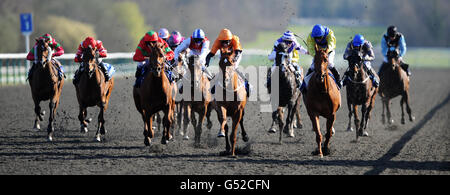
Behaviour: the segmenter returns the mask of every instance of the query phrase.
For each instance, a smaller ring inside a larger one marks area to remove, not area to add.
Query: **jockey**
[[[168,41],[167,42],[172,51],[175,51],[176,47],[178,47],[185,39],[181,34],[181,33],[177,31],[173,31],[168,39]]]
[[[287,51],[289,55],[290,64],[296,69],[295,72],[296,80],[299,87],[300,87],[301,83],[301,68],[299,65],[299,57],[300,59],[299,53],[302,54],[309,54],[309,52],[299,44],[291,31],[286,31],[283,35],[283,36],[276,40],[274,44],[274,48],[270,55],[269,54],[268,58],[270,61],[274,61],[276,57],[276,50],[280,43],[284,42],[287,45],[288,49]],[[270,94],[271,88],[271,72],[273,72],[276,66],[276,63],[274,63],[267,76],[267,87]]]
[[[138,45],[134,55],[133,58],[134,61],[138,62],[137,69],[135,75],[136,79],[137,77],[136,83],[136,87],[140,87],[139,86],[138,80],[143,76],[142,72],[143,68],[146,63],[146,59],[148,61],[150,52],[151,52],[150,45],[156,43],[156,42],[163,43],[165,46],[164,51],[166,60],[169,61],[173,59],[174,55],[173,51],[170,48],[167,43],[162,38],[158,37],[157,33],[153,31],[148,31],[150,32],[147,32]],[[168,75],[169,82],[170,81],[172,81],[171,77],[171,73],[169,70]]]
[[[328,27],[318,24],[313,27],[312,31],[308,37],[307,40],[307,45],[309,54],[314,57],[315,55],[315,45],[318,45],[320,49],[325,50],[327,51],[328,55],[328,67],[331,72],[336,80],[336,82],[339,88],[341,88],[340,83],[340,76],[338,72],[335,67],[334,62],[336,43],[336,39],[334,35],[334,32],[329,28]],[[313,61],[306,75],[307,76],[314,71],[314,58]]]
[[[60,75],[64,75],[64,69],[60,62],[56,59],[52,57],[60,56],[64,54],[64,50],[60,44],[49,34],[48,33],[38,38],[38,40],[42,40],[42,39],[46,42],[47,42],[51,49],[51,54],[52,60],[54,60],[58,65],[60,73],[61,71]],[[32,75],[32,71],[35,69],[34,64],[38,63],[37,59],[38,61],[36,52],[35,54],[37,43],[36,41],[35,47],[34,45],[27,56],[27,60],[32,61],[34,62],[30,68],[28,75]]]
[[[187,55],[198,55],[199,57],[199,61],[202,65],[202,69],[206,74],[206,75],[210,81],[212,78],[212,76],[206,68],[205,63],[205,58],[209,51],[209,48],[210,42],[202,29],[197,29],[193,32],[192,36],[184,40],[175,50],[175,59],[177,60],[181,60],[181,58],[180,53],[181,53],[189,49],[189,54]]]
[[[230,30],[226,29],[222,29],[219,34],[216,40],[215,40],[210,52],[209,53],[206,57],[206,62],[205,66],[208,67],[210,62],[211,57],[213,57],[219,49],[224,48],[228,48],[228,49],[233,51],[235,55],[233,61],[234,64],[234,68],[238,74],[245,82],[245,87],[247,92],[247,96],[249,96],[249,92],[250,87],[247,79],[241,71],[239,71],[238,67],[242,57],[242,48],[238,36],[232,34]],[[211,90],[214,94],[215,84]]]
[[[96,40],[92,37],[88,37],[83,41],[81,42],[78,48],[74,61],[80,63],[80,67],[79,68],[75,73],[73,82],[74,84],[78,83],[80,73],[83,71],[83,66],[81,66],[82,61],[83,63],[82,56],[84,47],[85,48],[92,47],[90,48],[96,49],[96,53],[98,53],[98,64],[105,76],[105,80],[107,81],[109,80],[111,75],[108,74],[108,69],[106,63],[105,63],[99,58],[103,58],[107,57],[107,51],[103,46],[103,45],[102,41],[98,40]]]
[[[166,42],[168,42],[168,40],[170,36],[169,31],[165,28],[161,28],[158,32],[158,36]]]
[[[374,61],[375,57],[372,45],[370,41],[366,40],[365,40],[363,36],[359,34],[356,34],[353,39],[353,40],[348,43],[345,52],[343,56],[344,60],[348,60],[348,59],[354,50],[355,50],[362,54],[361,56],[362,56],[363,63],[375,87],[378,87],[379,83],[379,79],[377,75],[375,75],[370,61]],[[343,84],[341,85],[345,86],[349,80],[348,76],[348,72],[347,70],[344,74]]]
[[[406,53],[407,50],[404,35],[400,33],[397,31],[397,27],[393,26],[389,26],[387,30],[387,33],[382,36],[381,43],[382,53],[384,57],[384,62],[380,68],[379,73],[380,74],[384,67],[384,66],[388,61],[387,54],[388,50],[399,50],[399,60],[402,68],[403,68],[409,77],[411,74],[408,64],[403,63],[403,57]]]

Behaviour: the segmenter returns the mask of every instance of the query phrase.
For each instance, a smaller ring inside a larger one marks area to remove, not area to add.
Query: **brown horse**
[[[189,69],[188,74],[184,78],[189,82],[185,82],[184,89],[184,93],[189,93],[183,99],[184,120],[183,131],[186,139],[187,137],[187,129],[190,121],[195,129],[195,145],[199,147],[202,130],[202,126],[203,122],[206,117],[209,105],[212,99],[210,91],[210,83],[208,79],[204,74],[202,70],[202,65],[199,61],[199,56],[193,55],[189,57],[188,67]],[[195,113],[198,113],[199,117],[198,122],[195,116]]]
[[[271,93],[272,97],[272,106],[277,107],[277,110],[272,113],[272,125],[268,132],[275,133],[276,131],[276,124],[278,124],[280,129],[279,142],[282,143],[282,132],[287,133],[289,137],[294,137],[294,117],[297,113],[298,121],[299,119],[299,105],[301,98],[301,93],[298,85],[296,82],[295,74],[293,69],[290,64],[287,52],[287,45],[283,43],[280,43],[277,48],[276,57],[275,62],[279,70],[274,72],[280,74],[274,75],[275,81],[278,81],[278,93]],[[283,123],[284,116],[283,115],[286,107],[288,112],[286,119],[286,124]]]
[[[50,112],[49,121],[47,131],[48,135],[47,139],[50,141],[53,141],[54,126],[54,122],[56,111],[60,101],[60,97],[64,83],[64,79],[59,80],[58,75],[59,74],[56,66],[59,66],[56,61],[52,60],[48,53],[51,53],[51,49],[46,41],[42,40],[36,40],[38,43],[36,48],[37,58],[38,62],[34,64],[34,70],[30,76],[29,82],[31,89],[32,96],[34,103],[35,107],[34,111],[36,116],[34,125],[34,129],[40,130],[40,126],[39,122],[43,121],[44,111],[41,111],[40,102],[43,101],[50,100],[49,106]]]
[[[371,111],[374,106],[376,95],[378,92],[378,88],[375,87],[371,81],[369,76],[364,67],[364,63],[362,59],[361,52],[354,50],[353,49],[353,53],[348,57],[349,70],[348,74],[350,79],[349,83],[346,87],[347,95],[347,103],[349,112],[348,116],[349,116],[348,126],[347,130],[352,132],[351,122],[352,112],[354,116],[354,121],[356,129],[356,139],[357,141],[359,136],[368,136],[368,134],[365,130],[367,126],[370,116]],[[358,105],[362,105],[361,110],[362,117],[360,122],[358,115]],[[351,110],[353,105],[353,111]]]
[[[379,94],[382,99],[383,105],[382,118],[382,122],[384,125],[386,121],[385,114],[385,107],[386,109],[387,119],[389,124],[393,124],[394,120],[391,118],[390,103],[390,99],[394,98],[397,96],[401,95],[402,97],[400,102],[402,114],[401,117],[401,123],[405,125],[404,112],[404,105],[406,102],[406,109],[409,116],[409,119],[411,122],[415,120],[415,118],[412,114],[409,101],[409,86],[410,82],[406,72],[401,68],[400,63],[398,59],[398,51],[388,51],[387,55],[388,57],[388,63],[384,65],[384,69],[380,71],[380,81]]]
[[[328,69],[328,54],[323,50],[315,46],[316,53],[314,57],[314,66],[315,70],[308,84],[307,93],[303,96],[307,111],[312,123],[316,135],[316,139],[318,150],[313,152],[313,155],[318,155],[322,157],[330,154],[330,140],[334,132],[333,126],[336,118],[336,113],[340,106],[341,100],[340,92],[336,84],[333,80]],[[319,116],[322,116],[327,119],[326,128],[327,132],[325,136],[326,138],[322,152],[322,135],[320,129],[320,125]]]
[[[75,86],[78,101],[79,105],[79,113],[78,118],[80,122],[80,129],[81,133],[87,133],[88,129],[87,126],[91,119],[86,119],[87,115],[87,107],[98,106],[100,109],[98,116],[98,124],[97,131],[95,137],[96,141],[101,141],[101,135],[105,135],[106,132],[104,124],[105,125],[104,113],[107,109],[109,101],[114,85],[114,80],[113,76],[109,81],[106,81],[103,72],[100,70],[96,48],[88,47],[83,49],[82,64],[84,71],[80,74],[79,81]]]
[[[144,65],[148,72],[139,88],[134,87],[133,94],[136,108],[141,113],[144,124],[144,143],[146,146],[150,146],[151,140],[154,136],[154,132],[152,128],[153,118],[154,114],[161,110],[164,112],[163,123],[163,135],[161,139],[161,144],[167,144],[172,137],[170,130],[174,119],[174,115],[176,86],[172,83],[170,83],[165,73],[165,58],[163,49],[164,45],[158,42],[150,43],[151,52],[146,64]]]
[[[226,155],[230,155],[235,156],[235,150],[238,124],[240,124],[242,132],[242,138],[246,143],[249,139],[249,138],[244,128],[244,111],[247,101],[247,96],[244,84],[238,77],[238,75],[234,67],[232,50],[231,52],[226,49],[221,49],[221,57],[219,62],[220,72],[218,76],[218,80],[214,96],[214,100],[220,126],[220,132],[225,134],[226,147],[226,151],[221,154]],[[232,117],[232,132],[230,139],[228,133],[227,116]],[[232,146],[230,148],[230,141]]]

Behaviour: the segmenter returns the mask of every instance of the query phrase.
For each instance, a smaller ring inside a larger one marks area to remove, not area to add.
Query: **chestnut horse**
[[[336,118],[336,113],[341,104],[341,99],[340,92],[336,84],[333,80],[328,69],[328,55],[325,50],[319,49],[316,44],[316,53],[314,57],[314,67],[315,71],[312,76],[308,84],[307,93],[303,96],[307,111],[312,123],[316,136],[316,140],[318,149],[311,154],[318,155],[322,158],[325,155],[330,155],[330,140],[334,132],[333,126]],[[320,129],[320,125],[319,116],[322,116],[327,119],[326,126],[327,132],[325,136],[326,138],[322,152],[322,135]]]
[[[348,73],[350,81],[346,86],[347,96],[347,104],[349,112],[348,116],[349,116],[348,126],[347,130],[352,132],[351,122],[352,112],[354,116],[354,121],[356,129],[356,139],[357,141],[359,136],[368,136],[368,134],[365,130],[367,127],[368,122],[370,118],[370,114],[374,106],[376,95],[378,92],[378,88],[375,87],[371,81],[369,76],[364,67],[362,55],[360,51],[353,50],[351,54],[348,59],[349,69]],[[361,111],[362,117],[360,121],[358,117],[358,105],[361,105]],[[353,111],[351,110],[353,105]]]
[[[230,155],[235,156],[235,150],[238,126],[240,123],[243,141],[247,142],[249,139],[244,127],[244,111],[247,101],[247,96],[244,82],[238,78],[238,75],[234,67],[232,51],[221,48],[221,57],[219,62],[220,72],[218,76],[218,83],[217,81],[214,97],[214,101],[220,125],[220,132],[225,134],[226,147],[226,151],[220,154],[225,155]],[[227,116],[232,117],[232,130],[230,139],[228,133]]]
[[[151,140],[154,136],[154,131],[152,128],[153,118],[154,114],[162,110],[164,112],[163,123],[163,134],[161,140],[161,144],[167,144],[172,137],[170,131],[174,118],[175,98],[176,88],[174,84],[169,81],[165,73],[165,66],[164,45],[161,43],[158,42],[154,43],[150,43],[150,48],[151,50],[150,55],[147,61],[144,65],[148,72],[139,88],[133,87],[133,96],[137,110],[141,113],[144,124],[144,143],[146,146],[150,146]]]
[[[191,122],[195,130],[195,145],[199,147],[202,130],[202,126],[203,122],[206,117],[209,105],[212,99],[210,91],[210,83],[208,79],[204,74],[202,70],[202,65],[199,61],[199,55],[193,55],[188,58],[188,63],[189,73],[183,78],[188,80],[184,86],[184,93],[190,97],[184,97],[183,102],[184,118],[183,133],[186,139],[187,137],[187,129],[189,125],[189,122]],[[195,113],[198,113],[199,117],[198,122],[195,116]]]
[[[34,124],[34,129],[40,130],[40,126],[39,122],[43,121],[44,111],[41,111],[40,102],[43,101],[50,100],[49,106],[50,112],[49,121],[47,131],[48,135],[47,139],[50,141],[53,141],[54,126],[54,122],[56,111],[60,101],[60,97],[64,83],[64,79],[59,80],[58,75],[59,74],[56,66],[60,66],[48,55],[51,53],[51,49],[46,41],[42,40],[36,40],[38,43],[35,49],[36,54],[37,58],[37,63],[34,64],[34,70],[30,76],[29,80],[29,84],[31,88],[32,97],[34,102],[35,107],[34,111],[36,116]]]
[[[88,48],[83,48],[82,60],[82,64],[84,71],[80,74],[79,81],[75,86],[78,101],[79,105],[79,113],[78,118],[80,122],[80,129],[81,133],[87,133],[88,129],[87,126],[91,119],[86,119],[87,115],[87,107],[98,106],[100,109],[98,116],[98,125],[96,134],[95,139],[100,142],[101,140],[101,135],[105,135],[106,131],[105,128],[105,124],[104,113],[107,109],[109,101],[114,85],[114,80],[113,76],[108,82],[105,79],[104,73],[100,70],[99,66],[98,57],[98,53],[96,49],[91,47],[86,47]]]
[[[406,72],[401,68],[400,63],[398,59],[398,51],[394,50],[395,51],[388,51],[387,55],[388,57],[388,63],[384,65],[384,70],[380,70],[380,79],[379,94],[382,99],[383,105],[382,118],[382,122],[384,125],[386,121],[385,114],[385,107],[386,109],[387,119],[389,124],[393,124],[394,120],[391,118],[390,103],[390,99],[394,98],[397,96],[401,95],[402,97],[400,102],[402,114],[401,117],[401,123],[405,125],[404,112],[404,105],[406,102],[406,109],[409,116],[409,119],[411,122],[415,120],[415,118],[412,114],[409,101],[409,78]]]
[[[279,138],[279,142],[282,143],[282,132],[287,133],[289,137],[294,137],[294,117],[297,113],[298,120],[300,120],[299,113],[299,105],[301,98],[301,93],[298,85],[296,81],[295,75],[289,61],[287,50],[288,49],[285,43],[280,43],[276,53],[275,63],[279,69],[274,73],[279,73],[278,76],[272,77],[277,79],[279,88],[278,94],[272,93],[270,94],[278,96],[272,98],[272,106],[277,107],[277,110],[272,113],[272,125],[268,132],[272,133],[276,133],[276,129],[275,125],[278,124],[280,132]],[[286,119],[286,126],[283,122],[284,116],[283,116],[285,107],[288,112]],[[273,100],[277,98],[277,101]]]

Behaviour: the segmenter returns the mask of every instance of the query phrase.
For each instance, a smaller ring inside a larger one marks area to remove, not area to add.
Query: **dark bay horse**
[[[356,129],[356,140],[360,136],[368,136],[368,134],[365,130],[367,127],[368,122],[370,118],[370,114],[374,105],[376,96],[378,92],[378,88],[374,86],[367,72],[364,67],[362,55],[360,51],[353,50],[351,54],[348,59],[349,69],[349,73],[348,71],[350,82],[346,85],[347,97],[347,104],[349,112],[348,116],[349,116],[348,126],[347,130],[352,132],[351,122],[352,112],[354,116],[354,121]],[[361,105],[361,111],[362,117],[360,121],[358,117],[358,105]]]
[[[395,51],[388,51],[387,55],[388,57],[388,62],[380,72],[380,79],[379,94],[382,99],[383,104],[382,119],[382,123],[385,124],[386,123],[385,110],[386,108],[387,119],[389,124],[393,124],[395,120],[391,119],[390,103],[390,99],[394,98],[399,95],[402,97],[400,102],[402,114],[401,117],[401,123],[405,125],[404,112],[404,104],[406,104],[406,110],[409,116],[409,119],[411,122],[415,120],[410,107],[409,87],[410,81],[408,76],[406,72],[401,68],[398,58],[399,51],[393,50]]]
[[[220,125],[220,131],[225,134],[226,150],[221,155],[230,155],[235,156],[235,150],[238,126],[240,123],[243,141],[247,142],[249,138],[244,128],[244,111],[247,101],[247,96],[245,87],[243,81],[239,79],[232,60],[234,55],[232,52],[222,48],[221,51],[221,57],[219,62],[220,72],[218,76],[218,80],[214,96],[214,101]],[[231,138],[228,134],[227,115],[232,118],[232,127]]]
[[[315,46],[316,53],[314,57],[314,66],[315,70],[308,84],[307,93],[303,96],[307,111],[312,123],[316,135],[316,139],[318,150],[313,152],[313,155],[318,155],[322,157],[330,154],[330,141],[334,131],[333,127],[336,117],[336,113],[341,104],[341,99],[340,92],[336,84],[333,80],[328,69],[328,54],[323,50]],[[326,126],[327,133],[325,134],[326,139],[322,150],[322,135],[320,129],[320,125],[319,116],[322,116],[327,119]]]
[[[133,96],[137,110],[141,113],[144,124],[144,143],[146,146],[150,146],[151,140],[154,136],[154,132],[152,128],[153,118],[154,114],[162,110],[164,112],[163,123],[163,134],[161,140],[161,144],[167,144],[172,137],[170,131],[174,118],[175,98],[176,88],[174,84],[169,81],[165,73],[165,67],[164,44],[158,42],[150,43],[150,48],[151,50],[149,58],[144,66],[147,68],[148,72],[139,88],[133,87]]]
[[[37,58],[38,62],[32,66],[35,66],[34,70],[30,76],[29,82],[31,89],[32,96],[34,103],[35,107],[34,111],[36,116],[34,124],[34,129],[40,130],[40,126],[39,122],[43,121],[44,111],[41,111],[40,102],[43,101],[50,100],[49,106],[50,112],[49,121],[47,131],[48,135],[47,139],[50,141],[53,141],[54,126],[54,122],[56,111],[60,101],[60,97],[64,83],[64,79],[59,80],[58,75],[59,74],[56,66],[60,66],[48,55],[51,53],[51,49],[48,44],[44,40],[40,39],[41,40],[36,40],[38,43],[36,49]]]
[[[87,115],[87,107],[98,106],[100,109],[98,116],[98,124],[97,131],[95,137],[96,141],[101,141],[101,135],[105,135],[106,131],[105,126],[104,112],[107,110],[109,101],[114,85],[114,80],[113,76],[109,81],[106,81],[103,72],[100,70],[96,48],[88,47],[83,49],[82,61],[82,65],[84,70],[80,75],[79,81],[75,86],[78,101],[79,105],[79,113],[78,118],[80,122],[80,131],[83,133],[87,133],[88,131],[87,127],[90,120],[86,119]]]
[[[272,76],[278,83],[278,93],[270,93],[273,97],[271,98],[273,107],[277,107],[277,110],[272,113],[272,125],[268,132],[275,133],[276,131],[276,124],[278,124],[280,131],[279,142],[282,143],[282,132],[287,133],[289,137],[294,137],[294,117],[299,110],[299,105],[301,98],[301,93],[298,85],[296,82],[295,74],[293,68],[290,67],[289,57],[287,51],[287,45],[284,43],[280,43],[277,48],[276,57],[275,62],[277,66],[277,70],[274,72],[279,74]],[[285,107],[288,112],[286,119],[286,124],[283,123],[284,116],[283,116]],[[276,92],[276,90],[272,90],[272,92]],[[299,116],[297,115],[299,120]]]
[[[193,55],[188,57],[188,66],[189,70],[183,79],[187,79],[187,82],[183,85],[184,89],[184,93],[188,93],[183,100],[184,120],[183,130],[183,134],[187,137],[187,129],[190,121],[195,129],[195,145],[199,147],[202,130],[202,124],[206,117],[210,103],[212,100],[212,96],[209,90],[210,88],[210,83],[208,79],[204,74],[202,70],[202,65],[199,61],[199,56]],[[195,116],[196,112],[199,115],[198,122]]]

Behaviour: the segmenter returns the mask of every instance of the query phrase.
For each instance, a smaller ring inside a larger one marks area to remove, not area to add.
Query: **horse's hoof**
[[[401,124],[405,124],[405,119],[403,117],[401,120]]]
[[[218,137],[225,137],[225,134],[221,131],[220,131],[217,136]]]
[[[348,127],[347,130],[349,132],[353,132],[355,130],[351,127]]]
[[[319,158],[323,158],[323,154],[321,152],[320,154],[318,150],[314,150],[316,151],[311,152],[312,155],[317,156],[317,155],[321,157]]]
[[[37,131],[41,131],[39,130],[41,129],[39,124],[36,124],[34,128],[33,129],[33,130]]]
[[[144,142],[145,146],[150,146],[151,142],[151,139],[149,138],[144,138]]]
[[[271,133],[276,133],[276,129],[274,128],[270,128],[268,132]]]
[[[83,133],[83,134],[88,132],[88,128],[82,125],[80,128],[80,132]]]
[[[100,142],[101,142],[101,138],[100,134],[97,134],[95,138],[95,141]]]
[[[411,123],[412,122],[415,121],[415,117],[413,116],[412,115],[409,119]]]
[[[290,132],[288,135],[289,138],[294,138],[295,136],[293,132]]]
[[[51,142],[54,141],[53,135],[51,132],[49,135],[48,133],[47,141]]]
[[[250,136],[247,135],[243,136],[243,140],[244,142],[248,142],[249,141],[249,137]]]
[[[189,136],[187,135],[186,134],[183,138],[183,140],[189,140]]]
[[[184,135],[184,132],[183,131],[179,131],[179,135],[182,136]]]
[[[85,120],[86,123],[90,123],[92,120],[92,118],[89,118]]]
[[[336,128],[332,127],[332,135],[335,135],[336,131],[335,133],[335,129]]]
[[[206,126],[209,130],[211,129],[213,125],[212,124],[211,122],[208,122]]]
[[[162,139],[161,142],[161,144],[165,145],[168,144],[169,141],[166,139]]]
[[[326,156],[330,155],[331,153],[331,149],[325,147],[321,150],[323,151],[323,155]]]
[[[294,128],[298,129],[302,129],[303,127],[304,126],[300,123],[298,124],[294,124]]]
[[[368,132],[366,131],[365,130],[362,134],[362,136],[367,137],[369,136]]]
[[[152,130],[156,130],[156,127],[152,127]]]
[[[389,123],[391,126],[394,122],[394,120],[392,118],[390,121],[389,119]]]

